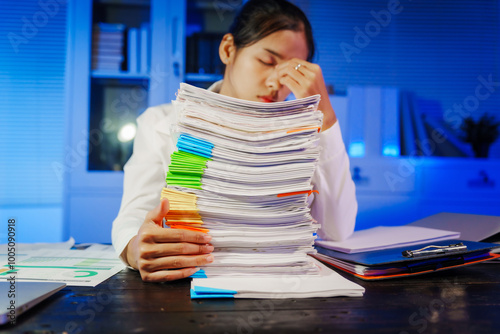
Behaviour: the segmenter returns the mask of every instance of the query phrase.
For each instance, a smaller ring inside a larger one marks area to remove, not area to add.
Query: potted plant
[[[476,158],[487,158],[489,153],[489,148],[497,139],[499,135],[499,130],[500,122],[495,121],[495,116],[484,113],[477,122],[470,116],[464,119],[461,125],[462,136],[461,136],[464,141],[471,144],[473,150]]]

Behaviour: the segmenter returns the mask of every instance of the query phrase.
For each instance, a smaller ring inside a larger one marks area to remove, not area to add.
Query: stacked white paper
[[[266,278],[293,275],[308,275],[319,279],[320,268],[314,259],[307,254],[315,253],[313,246],[316,231],[319,226],[312,217],[307,202],[307,197],[312,191],[311,181],[319,155],[318,139],[323,117],[322,112],[317,110],[319,95],[293,101],[264,103],[240,100],[211,92],[182,83],[175,104],[178,119],[174,132],[178,132],[177,151],[172,154],[162,198],[169,198],[170,210],[165,223],[172,228],[179,228],[209,232],[214,246],[214,262],[204,267],[195,277],[221,278],[233,278],[242,284],[248,280],[248,276]]]
[[[175,103],[178,113],[178,151],[172,155],[163,196],[171,200],[171,210],[166,218],[170,227],[194,229],[210,232],[215,250],[213,263],[203,268],[206,275],[250,275],[272,273],[304,274],[318,272],[317,268],[306,254],[315,252],[312,246],[318,226],[311,216],[306,199],[312,190],[311,181],[319,154],[317,143],[322,122],[322,113],[317,110],[319,96],[279,103],[264,103],[239,100],[204,90],[182,83]],[[191,193],[190,197],[185,199],[183,193]]]
[[[291,278],[285,275],[268,275],[260,277],[254,277],[251,279],[243,279],[235,277],[194,278],[191,284],[191,298],[249,298],[276,299],[293,298],[334,297],[338,296],[357,297],[362,297],[365,289],[361,286],[344,278],[339,274],[331,270],[321,263],[315,261],[319,268],[319,275],[301,275]]]

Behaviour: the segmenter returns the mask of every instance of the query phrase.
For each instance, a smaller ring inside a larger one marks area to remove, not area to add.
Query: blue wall
[[[16,218],[18,227],[17,236],[19,242],[46,241],[57,241],[61,240],[63,180],[54,168],[54,164],[62,161],[65,133],[65,112],[66,5],[48,1],[25,1],[1,1],[0,10],[0,182],[0,226],[6,226],[7,219]],[[5,236],[6,228],[1,228],[0,236]]]

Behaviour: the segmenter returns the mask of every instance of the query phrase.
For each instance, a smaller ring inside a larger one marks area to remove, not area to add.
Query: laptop
[[[16,320],[23,313],[55,293],[65,287],[66,283],[42,282],[15,282],[15,288],[7,281],[2,280],[0,283],[0,325],[6,324]]]

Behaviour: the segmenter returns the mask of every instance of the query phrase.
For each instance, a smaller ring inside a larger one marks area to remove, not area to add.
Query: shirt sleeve
[[[154,127],[161,117],[157,110],[153,110],[147,109],[137,120],[137,132],[134,140],[133,151],[132,155],[124,167],[124,174],[123,195],[119,212],[117,218],[114,220],[112,230],[112,242],[116,252],[125,264],[128,264],[125,258],[121,257],[123,251],[129,242],[137,233],[145,218],[147,213],[159,204],[160,200],[161,191],[165,183],[165,172],[159,153],[162,148],[160,143],[165,141],[160,138]]]
[[[318,232],[318,236],[325,240],[343,240],[350,236],[354,230],[358,206],[355,194],[355,186],[350,173],[350,169],[349,160],[342,137],[339,125],[337,121],[330,129],[323,131],[320,135],[320,145],[322,149],[320,154],[320,158],[312,180],[314,187],[320,194],[314,194],[314,197],[311,208],[311,215],[322,225]]]

